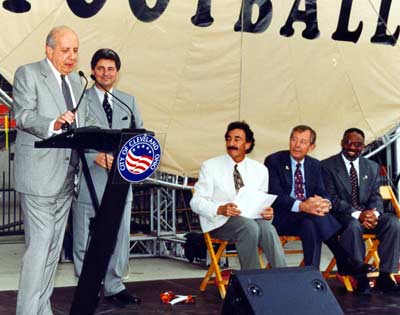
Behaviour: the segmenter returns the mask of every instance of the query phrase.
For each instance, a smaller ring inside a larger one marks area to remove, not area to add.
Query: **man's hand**
[[[368,229],[374,229],[378,222],[378,219],[374,211],[376,210],[374,209],[370,209],[372,210],[366,210],[362,211],[359,217],[359,221],[363,227],[363,228]]]
[[[237,205],[233,203],[227,203],[227,204],[219,206],[217,212],[217,214],[226,216],[230,217],[231,216],[239,216],[241,212],[238,208],[237,210]]]
[[[70,112],[72,111],[67,111],[57,118],[54,124],[54,131],[57,131],[61,129],[63,124],[68,123],[68,124],[72,124],[74,122],[75,118],[75,113]]]
[[[266,209],[265,207],[261,213],[261,217],[265,220],[268,220],[269,221],[273,219],[274,211],[272,207],[266,207]]]
[[[300,203],[299,207],[300,211],[310,214],[318,216],[323,216],[330,212],[329,211],[331,206],[331,205],[330,201],[321,197],[317,195],[313,195],[315,196],[311,197],[304,201]]]
[[[113,162],[113,156],[105,153],[100,153],[96,156],[95,161],[95,163],[104,168],[110,170]]]

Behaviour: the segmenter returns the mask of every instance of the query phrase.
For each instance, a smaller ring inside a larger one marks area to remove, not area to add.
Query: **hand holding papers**
[[[241,212],[241,216],[254,219],[258,218],[262,218],[260,214],[265,207],[269,207],[273,203],[277,196],[265,193],[261,191],[253,189],[247,186],[243,186],[239,191],[234,201],[238,208]]]

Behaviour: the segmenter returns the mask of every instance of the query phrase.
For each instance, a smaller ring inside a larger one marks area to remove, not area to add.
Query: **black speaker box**
[[[256,270],[236,271],[231,275],[222,311],[222,315],[291,315],[297,314],[316,315],[343,315],[343,312],[322,275],[322,273],[313,267],[301,267],[275,268],[265,270]]]

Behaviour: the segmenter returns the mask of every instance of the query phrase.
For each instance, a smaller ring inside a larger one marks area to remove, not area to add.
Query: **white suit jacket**
[[[227,154],[207,160],[202,164],[198,181],[194,187],[194,195],[190,202],[190,205],[193,211],[199,214],[201,227],[204,233],[215,229],[226,223],[228,217],[221,215],[217,215],[217,210],[219,206],[229,202],[233,202],[236,196],[236,191],[234,186],[233,171],[235,163],[228,154]],[[265,192],[268,190],[268,169],[261,163],[247,157],[239,164],[240,171],[245,186]]]

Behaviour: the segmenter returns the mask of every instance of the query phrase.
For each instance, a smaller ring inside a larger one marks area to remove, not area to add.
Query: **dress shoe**
[[[377,268],[372,265],[368,264],[363,264],[355,265],[345,264],[347,265],[341,264],[343,265],[338,265],[338,273],[342,275],[350,275],[354,276],[366,274],[377,271]]]
[[[357,285],[354,291],[353,292],[354,294],[362,296],[371,296],[372,292],[370,286],[368,276],[367,278],[366,274],[362,274],[354,277],[356,279],[357,283]]]
[[[105,300],[119,307],[125,307],[126,305],[139,304],[142,302],[141,298],[136,296],[131,295],[125,288],[124,290],[114,295],[105,297]]]
[[[400,286],[395,282],[392,279],[389,275],[383,275],[385,276],[380,275],[377,279],[376,281],[376,285],[375,286],[376,290],[384,293],[391,292],[400,292]]]

